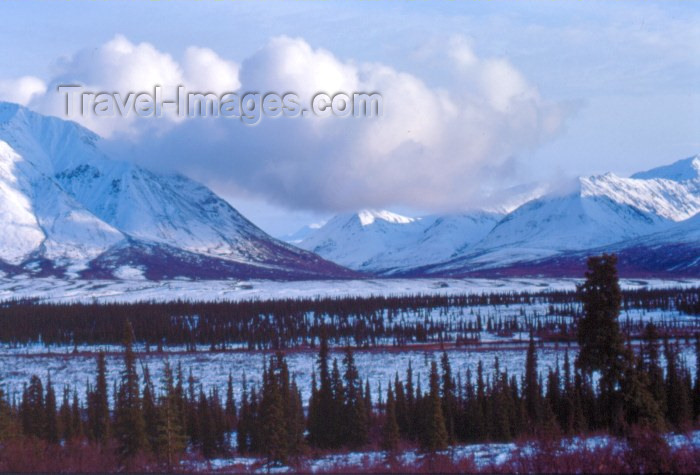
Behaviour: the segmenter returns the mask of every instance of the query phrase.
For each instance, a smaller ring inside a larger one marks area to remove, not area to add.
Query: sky
[[[153,169],[183,173],[209,186],[260,227],[274,235],[290,233],[305,224],[321,221],[336,213],[368,208],[388,209],[412,215],[469,210],[502,204],[503,198],[541,183],[556,186],[580,175],[610,172],[626,175],[700,153],[700,8],[696,2],[496,1],[223,1],[71,2],[0,1],[0,100],[19,102],[38,112],[62,116],[62,97],[55,92],[58,84],[77,83],[96,90],[145,91],[157,84],[185,84],[190,90],[294,92],[305,98],[322,91],[381,92],[385,111],[380,119],[265,119],[253,127],[228,119],[71,118],[105,137],[105,147],[116,158],[135,161]]]

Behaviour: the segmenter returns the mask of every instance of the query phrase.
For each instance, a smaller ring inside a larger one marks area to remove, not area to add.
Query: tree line
[[[85,304],[51,304],[28,301],[8,301],[0,304],[0,342],[18,345],[32,343],[72,345],[95,344],[120,344],[126,319],[131,321],[137,341],[156,349],[168,345],[183,345],[192,351],[201,344],[216,350],[235,346],[255,350],[284,349],[300,347],[315,347],[323,333],[333,345],[365,347],[389,344],[400,346],[412,343],[437,342],[471,343],[480,341],[480,332],[486,330],[506,334],[514,332],[534,332],[540,339],[575,340],[576,322],[584,314],[577,291],[548,291],[536,293],[511,292],[458,295],[425,295],[283,299],[275,301],[131,303]],[[626,290],[621,293],[620,310],[667,311],[676,310],[691,315],[700,315],[700,288]],[[700,320],[678,324],[672,320],[657,323],[663,333],[688,337],[700,328]],[[539,304],[546,310],[527,316],[523,307],[518,315],[503,316],[488,314],[487,307],[500,308],[518,305],[524,306]],[[623,321],[624,332],[639,336],[645,330],[643,321]]]

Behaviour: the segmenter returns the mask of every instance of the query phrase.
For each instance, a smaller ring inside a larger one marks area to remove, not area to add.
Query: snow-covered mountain
[[[363,211],[357,214],[339,215],[297,244],[352,269],[381,274],[421,276],[425,275],[526,274],[564,274],[579,275],[587,255],[596,252],[617,252],[635,262],[645,256],[641,249],[647,249],[648,263],[631,264],[626,268],[650,273],[679,265],[666,250],[673,248],[677,259],[684,259],[700,247],[696,224],[700,210],[700,157],[696,156],[625,178],[609,173],[597,176],[581,177],[565,192],[560,191],[538,196],[505,215],[483,212],[437,215],[418,218],[406,218],[386,212]],[[650,244],[656,243],[652,254]]]
[[[105,277],[140,274],[150,278],[179,277],[226,278],[231,277],[316,278],[348,276],[352,273],[315,255],[271,238],[207,188],[180,175],[159,175],[133,164],[111,160],[100,151],[99,137],[74,123],[40,115],[15,104],[0,103],[0,227],[0,268],[6,272],[33,272]]]
[[[364,210],[357,213],[338,215],[296,245],[316,253],[332,261],[356,270],[387,275],[406,272],[413,268],[447,260],[459,250],[464,249],[477,242],[490,231],[502,216],[495,213],[480,212],[410,218],[386,211]]]
[[[562,262],[571,262],[572,257],[581,265],[585,260],[582,256],[597,252],[622,252],[626,249],[640,249],[640,244],[652,241],[657,236],[666,236],[663,245],[655,248],[667,247],[677,242],[684,233],[682,226],[700,211],[700,157],[696,156],[659,168],[624,178],[609,173],[605,175],[579,178],[575,190],[565,194],[549,194],[525,204],[505,217],[483,240],[451,261],[424,268],[420,272],[432,274],[510,273],[548,273],[554,268],[559,272],[569,272]]]

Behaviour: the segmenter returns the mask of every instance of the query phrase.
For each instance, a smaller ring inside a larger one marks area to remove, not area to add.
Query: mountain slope
[[[565,275],[579,275],[587,255],[600,252],[618,252],[629,261],[628,271],[660,272],[671,267],[678,269],[681,264],[675,261],[691,255],[699,242],[698,235],[689,232],[691,222],[700,210],[700,158],[692,157],[667,166],[623,178],[611,174],[579,178],[576,191],[563,195],[548,195],[525,204],[504,218],[486,237],[467,252],[447,262],[419,269],[417,273],[454,275],[497,274],[511,275],[551,273]],[[653,254],[649,245],[657,241]]]
[[[113,276],[121,267],[136,269],[148,277],[217,277],[316,278],[349,276],[354,274],[313,254],[271,238],[207,188],[184,177],[159,175],[132,164],[110,160],[99,149],[99,137],[76,124],[39,115],[17,105],[0,103],[0,223],[5,231],[0,238],[0,258],[6,271],[32,270],[38,266],[44,269],[105,277]]]
[[[384,211],[363,210],[357,213],[338,215],[297,244],[302,248],[312,251],[328,259],[353,269],[385,275],[404,273],[415,267],[449,259],[457,250],[465,248],[481,239],[495,224],[501,216],[494,213],[481,212],[411,218]]]
[[[645,274],[683,268],[695,273],[693,265],[684,265],[682,259],[693,261],[700,237],[691,230],[691,224],[700,210],[700,157],[696,156],[625,178],[610,173],[598,176],[580,177],[566,193],[549,193],[529,201],[504,216],[487,213],[446,214],[413,219],[382,212],[364,212],[336,217],[301,241],[300,246],[353,269],[385,275],[423,276],[440,275],[454,276],[473,275],[581,275],[586,256],[600,252],[619,252],[625,270]]]

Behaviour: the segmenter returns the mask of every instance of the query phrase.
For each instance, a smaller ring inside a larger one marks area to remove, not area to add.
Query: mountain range
[[[322,225],[307,226],[284,241],[269,236],[208,188],[181,175],[156,173],[132,163],[108,158],[98,136],[75,123],[41,115],[16,104],[0,103],[0,275],[56,276],[70,278],[133,279],[334,279],[376,276],[581,276],[588,255],[611,251],[619,254],[621,273],[628,276],[700,276],[700,155],[624,178],[611,174],[583,177],[556,192],[545,193],[539,189],[515,190],[511,205],[497,209],[408,217],[387,211],[367,210],[337,215]]]
[[[483,211],[438,215],[417,218],[398,216],[386,211],[365,211],[337,216],[295,244],[354,270],[388,276],[581,276],[588,255],[614,251],[619,255],[621,274],[629,276],[700,276],[700,156],[694,156],[668,165],[632,175],[629,179],[610,173],[597,176],[580,177],[567,189],[544,194],[525,203],[510,212],[501,214]]]
[[[0,103],[0,270],[6,274],[54,275],[87,278],[242,278],[309,279],[352,277],[355,273],[310,253],[271,237],[250,222],[224,200],[202,185],[182,176],[157,174],[131,163],[112,160],[103,153],[98,136],[75,123],[40,115],[16,104]]]

